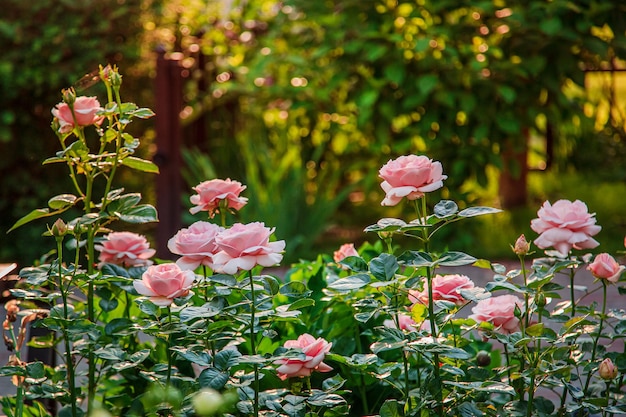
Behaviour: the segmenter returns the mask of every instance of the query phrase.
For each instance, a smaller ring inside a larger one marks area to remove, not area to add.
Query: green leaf
[[[180,356],[185,359],[191,362],[200,366],[212,366],[212,357],[206,352],[197,352],[191,351],[186,348],[175,347],[171,349],[176,352]]]
[[[239,358],[242,354],[235,350],[228,349],[224,349],[216,354],[214,362],[217,369],[223,370],[227,370],[233,366],[237,365],[239,362]]]
[[[312,299],[306,298],[305,298],[297,300],[288,307],[287,311],[299,310],[305,307],[307,307],[315,305],[315,301]]]
[[[502,85],[497,88],[500,95],[507,104],[510,104],[514,102],[516,98],[516,91],[512,87],[504,85]]]
[[[151,109],[147,108],[138,108],[134,110],[129,112],[128,114],[132,115],[139,118],[146,119],[154,116],[155,114]]]
[[[329,284],[328,283],[328,287],[336,290],[343,291],[347,291],[356,289],[361,288],[367,285],[370,281],[369,275],[365,274],[358,274],[356,275],[350,276],[343,278],[341,278]]]
[[[309,295],[311,291],[307,289],[306,285],[304,283],[296,281],[293,281],[286,283],[280,288],[279,292],[284,295],[288,297],[297,298],[305,297]]]
[[[116,215],[119,213],[124,213],[133,208],[137,206],[141,200],[141,194],[137,193],[131,193],[122,195],[110,201],[107,207],[108,213]]]
[[[48,205],[51,209],[55,210],[67,208],[74,205],[77,201],[77,197],[71,194],[62,194],[51,198],[48,202]]]
[[[271,296],[278,294],[278,293],[280,289],[280,284],[278,280],[274,277],[269,275],[265,275],[263,276],[262,276],[264,288]]]
[[[102,266],[101,270],[103,277],[112,277],[110,276],[118,277],[131,278],[127,270],[119,265],[107,263]]]
[[[481,215],[489,214],[493,214],[502,212],[502,210],[495,208],[480,206],[472,207],[465,209],[458,213],[458,217],[473,217]]]
[[[434,74],[427,74],[418,77],[416,84],[418,88],[421,95],[426,96],[437,87],[439,80],[438,75]]]
[[[157,165],[150,161],[135,157],[131,156],[124,158],[121,162],[121,164],[130,168],[140,171],[144,172],[157,174],[159,173],[159,169]]]
[[[364,272],[368,271],[368,266],[366,262],[361,257],[355,256],[349,256],[339,261],[340,265],[346,266],[350,270],[357,272]]]
[[[198,382],[202,388],[211,388],[217,390],[221,390],[225,386],[229,379],[229,373],[224,371],[219,370],[215,368],[210,368],[203,370],[198,378]]]
[[[158,218],[156,209],[152,205],[146,204],[144,205],[140,205],[132,208],[123,213],[116,214],[119,219],[128,223],[138,224],[152,222],[158,222]]]
[[[436,261],[437,264],[443,266],[462,266],[472,264],[476,262],[476,258],[464,253],[460,252],[447,252],[442,254],[440,258]]]
[[[458,212],[458,208],[457,204],[453,201],[449,200],[442,200],[435,205],[434,209],[434,213],[436,217],[440,218],[444,218],[452,216]]]
[[[134,333],[135,331],[133,322],[129,319],[125,318],[115,318],[107,323],[105,327],[105,334],[109,336],[116,335],[128,335]]]
[[[401,417],[403,416],[400,405],[397,400],[386,400],[384,404],[381,407],[379,413],[380,417]]]
[[[429,253],[418,251],[407,251],[402,254],[398,259],[399,262],[404,264],[408,266],[419,267],[430,267],[435,265]]]
[[[19,219],[7,232],[8,233],[17,228],[25,224],[37,219],[52,216],[63,212],[65,209],[58,210],[50,212],[48,208],[43,209],[36,209],[32,211],[28,214]]]
[[[393,278],[398,270],[399,269],[399,265],[396,259],[392,254],[384,253],[371,260],[369,265],[370,271],[376,278],[383,281],[387,281]]]
[[[193,306],[187,307],[180,311],[179,315],[181,322],[186,322],[197,319],[213,317],[220,313],[221,310],[212,306],[208,304],[204,304],[206,305],[199,307]]]

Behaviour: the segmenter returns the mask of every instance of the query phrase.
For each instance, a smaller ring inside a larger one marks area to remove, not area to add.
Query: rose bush
[[[67,164],[73,192],[52,197],[47,208],[35,210],[17,221],[14,228],[41,218],[57,217],[44,234],[57,244],[50,261],[22,269],[3,323],[3,340],[12,353],[8,364],[0,369],[0,376],[10,376],[16,385],[16,394],[0,398],[7,416],[46,416],[43,401],[57,401],[58,415],[76,417],[88,414],[193,416],[197,415],[308,416],[520,416],[533,417],[625,414],[623,395],[625,365],[622,336],[626,318],[622,310],[607,310],[608,291],[624,292],[623,267],[613,255],[575,252],[599,245],[593,237],[601,230],[583,202],[545,202],[529,227],[539,234],[533,242],[545,251],[532,260],[534,249],[523,234],[511,247],[520,265],[512,268],[447,248],[453,244],[432,239],[444,227],[481,215],[497,214],[499,210],[482,206],[460,209],[454,201],[428,202],[446,177],[440,163],[423,156],[409,155],[390,161],[380,169],[386,205],[410,204],[416,211],[413,220],[384,218],[364,229],[377,239],[358,248],[348,244],[333,252],[286,267],[278,278],[263,269],[280,265],[287,243],[272,236],[275,229],[260,222],[228,224],[226,212],[243,209],[246,200],[238,194],[246,187],[236,181],[208,180],[195,188],[193,213],[208,212],[209,221],[200,220],[177,232],[168,242],[169,251],[180,257],[176,263],[152,258],[153,251],[141,235],[110,231],[124,223],[156,222],[156,210],[112,183],[119,168],[158,172],[153,163],[131,156],[137,144],[124,129],[132,119],[150,117],[151,112],[120,100],[121,77],[114,68],[101,68],[100,75],[110,99],[85,126],[78,123],[61,133],[62,118],[57,110],[53,124],[62,150],[45,162]],[[56,366],[24,361],[22,351],[30,324],[47,329],[53,336],[35,337],[30,344],[63,352]],[[578,282],[576,272],[588,269],[597,280]],[[478,287],[471,277],[480,269],[490,277]],[[69,107],[80,101],[73,91],[65,91],[64,100]],[[84,210],[76,219],[61,219],[72,207]],[[602,300],[585,300],[601,290]],[[561,285],[560,275],[569,276],[569,286]],[[219,212],[221,225],[210,223]]]

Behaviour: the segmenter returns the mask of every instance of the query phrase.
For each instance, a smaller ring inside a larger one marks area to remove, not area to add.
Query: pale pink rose
[[[207,211],[212,219],[217,211],[219,213],[220,206],[235,210],[239,210],[247,203],[248,199],[244,197],[240,197],[240,193],[247,188],[239,182],[228,179],[224,180],[218,179],[205,181],[192,188],[198,193],[190,197],[190,202],[196,206],[190,209],[190,213],[195,214],[201,211]]]
[[[447,275],[437,275],[432,279],[433,291],[433,301],[448,301],[458,305],[466,304],[467,300],[461,295],[460,291],[464,289],[471,289],[475,287],[474,282],[468,277],[464,275],[453,274]],[[409,299],[412,303],[419,302],[428,305],[429,296],[428,291],[428,285],[426,280],[424,280],[424,288],[422,291],[414,290],[409,290]]]
[[[595,214],[590,214],[586,205],[580,201],[559,200],[552,205],[547,200],[538,211],[538,218],[531,221],[531,228],[541,235],[533,242],[540,248],[544,249],[552,247],[564,255],[568,254],[571,249],[589,249],[597,247],[599,243],[592,237],[602,230],[600,226],[596,225]]]
[[[300,349],[306,358],[280,359],[274,363],[280,365],[277,369],[277,373],[282,380],[293,377],[309,377],[313,371],[324,372],[328,372],[333,369],[323,362],[325,355],[330,352],[332,344],[321,338],[316,339],[309,334],[303,334],[296,340],[290,340],[285,342],[284,347],[291,349]]]
[[[400,313],[398,315],[399,329],[404,330],[410,331],[412,332],[416,330],[417,323],[412,319],[410,315]],[[392,319],[387,319],[389,320],[384,320],[383,325],[390,328],[397,328],[396,322]],[[424,330],[424,326],[422,324],[421,329]]]
[[[484,322],[492,323],[497,331],[504,334],[510,334],[519,330],[519,320],[515,315],[515,308],[517,307],[523,311],[523,301],[515,295],[503,295],[480,300],[472,309],[472,314],[468,317],[479,323]]]
[[[81,127],[92,125],[100,125],[104,119],[103,116],[96,115],[102,108],[96,97],[78,96],[73,104],[74,117],[68,104],[63,102],[57,104],[52,110],[53,116],[57,118],[59,122],[59,133],[68,133],[72,131],[76,124]]]
[[[94,245],[94,248],[100,252],[99,260],[101,265],[108,263],[129,267],[149,266],[153,263],[148,259],[155,255],[156,251],[150,248],[149,244],[145,237],[131,232],[111,232],[106,236],[104,241],[99,244]]]
[[[442,166],[440,162],[433,161],[426,156],[408,155],[399,157],[397,159],[388,161],[379,171],[379,176],[384,180],[381,184],[381,188],[385,191],[386,195],[381,204],[384,206],[395,206],[405,197],[410,200],[414,200],[423,197],[424,193],[434,191],[442,187],[443,181],[448,177],[443,174]]]
[[[610,255],[606,253],[601,253],[595,257],[594,261],[586,268],[591,272],[593,276],[599,279],[605,279],[610,282],[614,283],[618,281],[625,267],[618,264],[616,260]]]
[[[133,281],[133,285],[136,291],[141,295],[149,297],[150,301],[159,306],[165,307],[170,305],[175,298],[187,296],[195,278],[193,271],[183,271],[174,263],[163,264],[150,266],[143,274],[141,280],[137,280]]]
[[[218,250],[217,246],[215,242],[215,237],[225,229],[215,224],[203,221],[197,221],[188,228],[184,228],[178,231],[168,242],[168,248],[173,254],[182,255],[175,263],[183,270],[196,270],[201,264],[213,269],[213,256]]]
[[[279,264],[283,257],[282,253],[286,245],[284,240],[270,242],[270,236],[275,230],[267,227],[260,221],[247,224],[236,223],[230,228],[225,230],[216,236],[215,242],[219,250],[213,257],[213,263],[216,271],[228,274],[234,274],[239,270],[250,270],[258,265],[267,267]]]
[[[359,255],[353,243],[346,243],[342,245],[341,246],[341,247],[333,253],[333,258],[335,262],[339,262],[347,257],[352,256],[359,256]]]

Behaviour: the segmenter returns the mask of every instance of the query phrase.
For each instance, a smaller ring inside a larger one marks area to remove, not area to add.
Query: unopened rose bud
[[[196,414],[203,417],[215,415],[224,404],[224,400],[222,396],[217,390],[206,388],[200,391],[193,397],[192,402]]]
[[[618,372],[617,368],[609,358],[607,358],[600,363],[599,370],[599,376],[605,380],[612,380],[617,376]]]
[[[491,361],[491,355],[486,351],[482,350],[477,353],[476,358],[476,363],[478,366],[485,367],[490,365]]]
[[[524,234],[523,234],[519,236],[519,237],[516,241],[513,250],[516,255],[520,256],[524,256],[529,253],[530,248],[530,244],[526,239]]]
[[[70,87],[71,88],[65,89],[63,89],[62,92],[63,101],[71,107],[74,103],[76,100],[76,94],[74,89]]]
[[[7,321],[12,323],[17,321],[17,314],[19,311],[18,303],[17,300],[9,300],[5,305],[6,315]]]
[[[116,88],[120,87],[122,83],[122,77],[119,73],[115,67],[110,73],[109,75],[109,79],[112,86]]]
[[[547,300],[545,294],[541,293],[538,293],[535,299],[535,304],[538,306],[536,307],[543,308],[547,304]]]
[[[68,228],[64,221],[60,218],[55,221],[50,231],[53,236],[56,237],[61,237],[67,234]]]

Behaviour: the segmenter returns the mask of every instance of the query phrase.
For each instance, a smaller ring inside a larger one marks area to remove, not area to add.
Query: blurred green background
[[[331,251],[346,241],[376,240],[361,230],[382,217],[412,218],[411,205],[382,208],[378,169],[388,160],[407,153],[425,154],[442,162],[448,179],[430,202],[443,198],[456,200],[461,207],[480,204],[505,208],[504,213],[459,224],[438,236],[434,249],[453,248],[481,257],[502,258],[511,256],[510,246],[521,232],[534,239],[529,223],[544,200],[564,198],[584,200],[603,227],[597,252],[624,250],[626,199],[625,91],[626,5],[610,0],[505,1],[301,0],[198,1],[194,0],[6,0],[0,20],[0,45],[3,51],[0,76],[0,262],[31,263],[53,247],[42,235],[46,222],[42,220],[6,234],[12,224],[32,209],[45,206],[49,197],[69,190],[63,167],[41,166],[42,161],[56,152],[58,144],[50,126],[50,109],[61,100],[60,91],[103,64],[118,64],[124,77],[123,98],[154,109],[155,50],[183,53],[185,107],[180,116],[184,127],[185,189],[213,177],[237,179],[247,185],[248,205],[238,215],[237,221],[265,221],[287,245],[286,262],[313,257],[317,251]],[[154,176],[125,173],[123,180],[126,190],[142,192],[147,202],[155,202]],[[156,152],[153,119],[133,126],[143,142],[140,157],[151,158]],[[188,194],[179,197],[185,225],[197,220],[183,211],[188,205]],[[154,225],[135,230],[154,238]],[[80,94],[101,95],[98,84]]]

